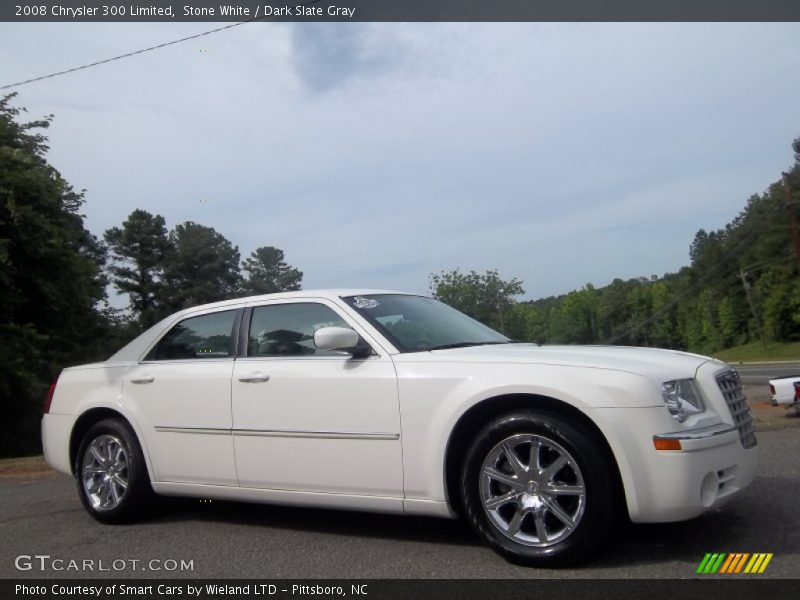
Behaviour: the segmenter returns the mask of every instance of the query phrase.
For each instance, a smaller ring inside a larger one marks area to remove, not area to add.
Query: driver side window
[[[248,338],[248,357],[337,356],[340,352],[324,351],[316,348],[313,340],[314,332],[323,327],[350,327],[337,313],[325,305],[317,303],[292,303],[254,307],[251,319]]]

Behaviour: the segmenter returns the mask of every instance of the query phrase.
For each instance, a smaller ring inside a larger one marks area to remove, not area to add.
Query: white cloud
[[[306,286],[370,286],[426,290],[428,273],[445,268],[495,268],[524,280],[530,296],[562,293],[585,283],[674,271],[688,261],[688,249],[697,228],[718,228],[740,211],[749,195],[760,191],[791,163],[790,141],[800,133],[799,80],[786,74],[800,71],[800,25],[784,24],[259,24],[246,25],[179,45],[20,88],[19,104],[29,107],[31,117],[53,112],[51,160],[76,188],[87,188],[86,221],[98,235],[138,207],[163,214],[171,225],[190,219],[215,227],[247,253],[260,245],[276,245],[305,273]],[[7,58],[3,78],[16,81],[213,28],[213,24],[0,24],[0,49]]]

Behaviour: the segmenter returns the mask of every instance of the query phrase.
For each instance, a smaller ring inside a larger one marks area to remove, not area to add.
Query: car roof
[[[242,304],[254,301],[311,298],[335,298],[362,295],[395,294],[404,295],[420,295],[402,291],[360,288],[330,288],[328,289],[314,289],[257,295],[242,297],[189,307],[175,314],[187,312],[195,312],[201,310]]]
[[[138,336],[108,359],[107,364],[136,361],[157,338],[177,321],[194,314],[218,308],[233,307],[240,307],[249,302],[264,300],[272,300],[314,298],[324,298],[333,299],[350,296],[386,294],[411,295],[420,295],[399,291],[359,288],[343,288],[339,289],[315,289],[250,296],[237,298],[190,307],[169,315]]]

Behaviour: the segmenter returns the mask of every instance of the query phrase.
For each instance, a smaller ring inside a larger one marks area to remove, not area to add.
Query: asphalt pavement
[[[739,372],[743,382],[751,384],[767,383],[771,379],[787,376],[800,376],[800,361],[786,361],[784,362],[733,363],[729,363]]]
[[[775,554],[763,577],[796,577],[800,570],[800,460],[800,427],[759,433],[761,464],[758,479],[734,502],[694,520],[677,524],[621,526],[594,561],[576,569],[547,570],[514,566],[478,542],[465,522],[438,519],[190,500],[166,501],[148,520],[129,526],[111,526],[98,524],[81,508],[72,478],[47,471],[0,476],[0,578],[85,577],[308,578],[692,578],[706,552],[767,552]],[[72,571],[70,559],[81,568]],[[180,571],[181,560],[188,568]],[[46,559],[25,558],[46,555]]]

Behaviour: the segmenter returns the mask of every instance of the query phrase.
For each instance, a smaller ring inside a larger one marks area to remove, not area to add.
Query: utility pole
[[[798,228],[797,218],[793,200],[792,201],[791,187],[789,181],[788,173],[783,173],[783,185],[785,194],[785,198],[789,215],[789,222],[792,234],[796,259],[799,267],[800,265],[800,231]]]
[[[767,344],[764,331],[754,305],[750,291],[750,285],[747,279],[747,275],[741,266],[740,268],[739,277],[741,278],[746,294],[746,296],[759,332],[764,348],[767,349]]]
[[[502,287],[498,287],[498,308],[500,324],[500,330],[504,335],[504,325],[502,307],[503,300],[502,295],[504,291]]]

